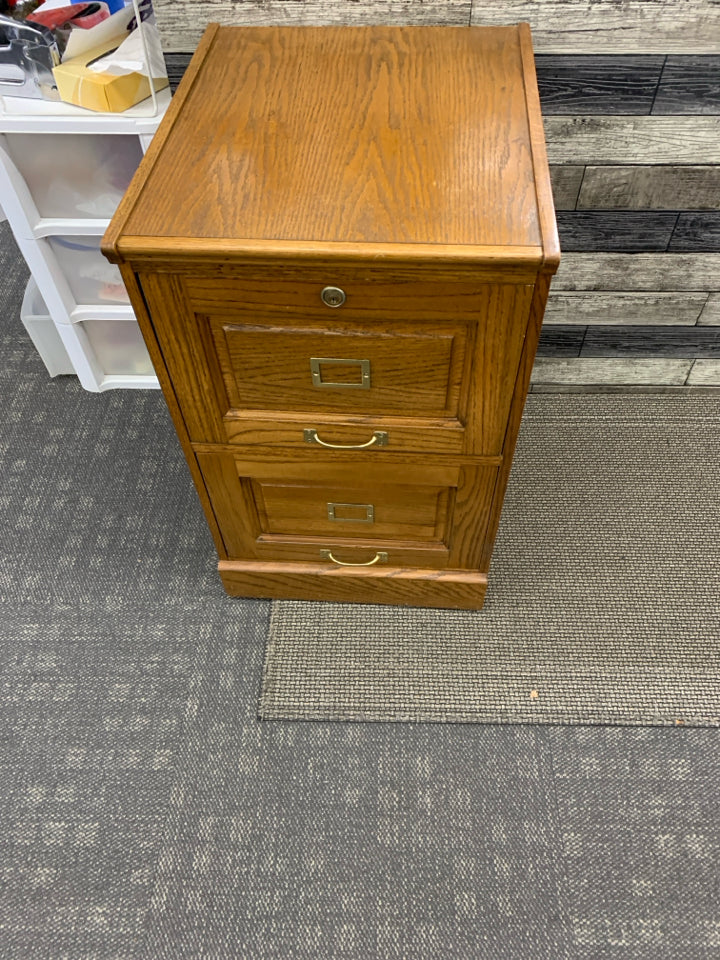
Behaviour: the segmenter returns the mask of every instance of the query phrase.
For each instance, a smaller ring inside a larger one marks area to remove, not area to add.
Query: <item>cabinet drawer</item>
[[[417,541],[442,541],[447,515],[449,486],[361,483],[354,477],[347,477],[340,485],[297,480],[289,481],[256,479],[252,481],[253,495],[260,514],[263,529],[269,534],[299,536],[320,536],[330,538],[410,540]]]
[[[523,283],[431,284],[406,285],[404,301],[393,283],[367,284],[366,298],[371,310],[324,307],[316,287],[312,299],[298,280],[308,303],[301,309],[281,281],[278,292],[269,280],[261,285],[266,303],[257,291],[251,301],[240,303],[237,289],[225,279],[141,273],[140,280],[167,368],[183,409],[183,416],[193,442],[232,443],[255,446],[301,444],[303,433],[296,430],[293,418],[312,429],[324,416],[333,436],[364,434],[363,425],[372,432],[387,429],[379,420],[393,418],[393,449],[495,457],[502,453],[509,411],[529,318],[533,287]],[[275,418],[280,429],[274,437],[271,422]]]
[[[197,454],[229,558],[365,565],[378,553],[387,554],[390,566],[454,567],[472,569],[477,566],[497,475],[496,467],[439,464],[421,460],[398,463],[362,461],[351,465],[326,460],[293,462],[292,456],[257,459],[204,451]]]

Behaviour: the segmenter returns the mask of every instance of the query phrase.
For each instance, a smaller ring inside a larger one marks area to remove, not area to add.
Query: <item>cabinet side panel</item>
[[[460,474],[452,516],[452,529],[450,535],[450,553],[449,564],[452,568],[475,570],[479,568],[482,560],[482,550],[491,510],[496,479],[497,470],[482,466],[465,464],[460,467]]]
[[[220,558],[225,559],[227,555],[216,517],[214,513],[196,456],[192,448],[188,433],[162,353],[151,321],[146,302],[136,276],[128,264],[120,264],[120,270],[149,353],[159,381],[197,492],[213,539]]]
[[[494,493],[486,539],[484,545],[481,570],[487,571],[489,567],[493,548],[499,525],[501,512],[528,388],[542,323],[543,316],[547,299],[551,275],[547,273],[538,275],[530,310],[530,315],[511,405],[503,449],[503,459],[499,471]]]
[[[499,455],[502,450],[513,389],[522,352],[533,288],[529,285],[508,283],[488,285],[485,289],[485,301],[481,314],[474,354],[469,396],[468,426],[472,435],[470,452],[482,455]]]
[[[206,340],[203,328],[188,302],[182,278],[177,276],[141,274],[139,278],[167,369],[179,399],[187,432],[193,441],[221,443],[227,440],[222,425],[222,414],[227,407],[227,399],[221,400],[216,391],[223,389],[220,375],[212,369],[208,358],[215,355]]]

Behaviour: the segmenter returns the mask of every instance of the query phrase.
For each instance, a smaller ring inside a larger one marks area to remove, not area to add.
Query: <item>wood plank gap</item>
[[[573,209],[577,211],[578,207],[579,200],[582,194],[582,190],[585,179],[586,174],[588,167],[586,163],[583,167],[582,175],[575,200],[575,204]]]
[[[647,115],[652,115],[660,86],[663,73],[665,69],[668,58],[667,53],[664,58],[662,66],[656,82],[655,90],[653,94],[653,98]]]

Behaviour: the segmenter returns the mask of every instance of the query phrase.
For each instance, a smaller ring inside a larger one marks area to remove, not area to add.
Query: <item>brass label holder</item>
[[[321,388],[350,389],[369,389],[371,385],[370,361],[366,359],[320,357],[312,357],[310,361],[311,373],[313,386]],[[321,364],[339,364],[359,367],[360,377],[360,382],[339,382],[322,380]]]
[[[329,521],[356,523],[374,523],[374,504],[343,503],[334,502],[326,504]],[[337,510],[349,510],[347,509],[364,510],[366,514],[365,517],[337,516]]]

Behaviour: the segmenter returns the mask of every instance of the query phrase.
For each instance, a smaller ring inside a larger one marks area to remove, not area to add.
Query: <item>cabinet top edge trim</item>
[[[111,249],[104,248],[103,252],[115,263],[142,261],[162,261],[168,264],[190,260],[236,261],[241,260],[283,257],[305,260],[335,259],[373,261],[436,262],[443,265],[449,262],[488,265],[508,264],[539,269],[545,266],[555,269],[556,265],[546,260],[540,247],[530,246],[487,246],[408,243],[379,243],[288,241],[237,239],[197,239],[190,242],[184,238],[157,238],[142,236],[122,236]]]

